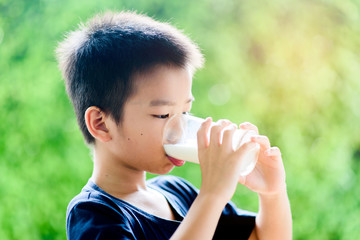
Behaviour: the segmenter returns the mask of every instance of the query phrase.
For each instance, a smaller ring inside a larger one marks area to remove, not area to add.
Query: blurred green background
[[[193,89],[196,99],[192,112],[201,117],[211,116],[215,119],[228,118],[235,122],[250,121],[258,126],[262,134],[268,135],[274,145],[279,146],[282,151],[287,174],[287,184],[293,215],[294,239],[353,239],[360,236],[360,54],[360,2],[347,0],[297,0],[289,1],[281,0],[263,1],[217,0],[177,1],[155,0],[124,1],[118,0],[97,1],[43,0],[0,0],[0,224],[0,239],[65,239],[65,216],[67,204],[81,189],[91,175],[92,165],[91,157],[78,129],[73,111],[65,93],[63,82],[54,57],[54,49],[67,31],[74,30],[79,22],[84,21],[98,12],[108,10],[135,10],[169,22],[181,29],[199,44],[206,58],[206,67],[196,74]],[[239,207],[257,212],[258,204],[257,195],[244,187],[240,186],[233,200]],[[171,172],[189,180],[200,188],[200,173],[199,166],[189,163]]]

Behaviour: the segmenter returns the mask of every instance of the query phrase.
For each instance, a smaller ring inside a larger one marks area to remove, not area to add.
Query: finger
[[[243,122],[245,123],[241,123],[239,126],[240,129],[249,130],[254,130],[258,135],[259,133],[258,128],[253,124],[249,122]]]
[[[252,150],[257,147],[257,143],[253,142],[247,142],[243,144],[242,145],[239,149],[236,150],[236,151],[238,155],[239,159],[240,158],[246,154],[247,152]]]
[[[255,142],[259,144],[260,144],[260,145],[262,149],[266,149],[266,150],[270,148],[270,142],[267,136],[261,135],[256,135],[258,136],[253,136],[251,137],[251,141]]]
[[[221,144],[222,140],[222,132],[224,128],[228,126],[228,125],[232,123],[228,120],[223,120],[225,119],[217,121],[215,124],[212,125],[210,135],[210,145],[213,145],[218,146]]]
[[[209,144],[208,133],[212,123],[212,121],[211,117],[209,117],[202,123],[197,133],[197,139],[199,148],[206,148]]]
[[[233,150],[232,143],[233,145],[233,136],[237,128],[237,125],[235,124],[230,124],[230,125],[225,128],[224,127],[223,134],[223,139],[222,144],[231,150]]]
[[[273,147],[269,148],[269,149],[265,151],[265,155],[274,159],[281,159],[281,152],[279,148],[277,147]]]
[[[217,121],[216,124],[217,124],[224,127],[229,125],[233,123],[229,120],[225,119],[221,119]]]
[[[224,119],[219,120],[217,123],[221,125],[220,126],[222,127],[222,130],[220,134],[220,144],[224,143],[223,142],[223,136],[224,130],[232,124],[233,124],[230,120]]]
[[[246,181],[246,176],[240,176],[238,181],[240,184],[245,185]]]
[[[216,146],[220,145],[220,140],[221,136],[222,126],[217,124],[216,124],[212,126],[211,125],[210,134],[210,143],[208,144]]]

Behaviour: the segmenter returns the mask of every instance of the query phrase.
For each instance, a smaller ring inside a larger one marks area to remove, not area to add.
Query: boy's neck
[[[126,195],[134,193],[140,190],[146,190],[146,172],[130,168],[120,163],[115,163],[115,160],[105,154],[102,154],[101,151],[94,149],[94,164],[92,176],[91,178],[93,182],[103,190],[108,193],[112,195],[117,196]]]

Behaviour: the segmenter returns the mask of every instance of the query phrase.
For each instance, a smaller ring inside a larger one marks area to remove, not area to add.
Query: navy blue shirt
[[[198,190],[185,180],[174,176],[167,175],[154,178],[147,181],[147,186],[163,194],[167,200],[174,213],[176,220],[168,220],[150,214],[120,199],[114,197],[100,189],[95,183],[89,180],[79,195],[76,196],[70,203],[67,210],[67,236],[69,240],[86,239],[169,239],[175,231],[185,216],[191,205],[198,193]],[[255,225],[255,214],[241,209],[237,209],[233,203],[229,202],[224,209],[215,232],[214,239],[248,239]]]

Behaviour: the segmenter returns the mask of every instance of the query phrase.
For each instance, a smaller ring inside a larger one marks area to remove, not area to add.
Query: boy
[[[184,162],[167,156],[162,146],[162,130],[168,118],[177,113],[189,113],[193,99],[191,91],[192,77],[196,69],[202,67],[203,59],[198,47],[179,31],[167,24],[158,22],[148,17],[129,12],[121,12],[96,16],[67,37],[59,46],[57,50],[59,65],[64,77],[68,94],[73,104],[79,125],[87,143],[92,148],[94,155],[93,174],[81,193],[70,202],[67,213],[67,239],[232,239],[291,239],[292,232],[290,208],[286,191],[285,174],[279,149],[271,146],[269,140],[264,136],[253,137],[251,142],[234,151],[231,147],[231,137],[237,127],[228,120],[221,120],[211,127],[212,120],[208,118],[198,132],[199,157],[202,176],[202,183],[199,191],[184,180],[174,176],[162,176],[146,181],[146,172],[162,175],[171,171],[174,166],[181,166]],[[259,194],[259,211],[258,215],[236,208],[230,201],[239,182]],[[246,177],[239,178],[237,171],[243,154],[257,144],[261,146],[258,163],[254,171]],[[255,126],[249,123],[243,123],[240,128],[258,130]],[[210,138],[206,137],[210,130]]]

